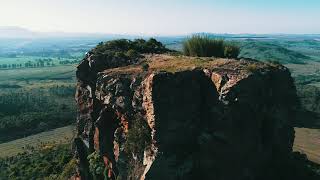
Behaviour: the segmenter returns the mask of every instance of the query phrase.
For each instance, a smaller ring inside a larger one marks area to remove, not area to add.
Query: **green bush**
[[[184,54],[188,56],[205,57],[222,57],[235,58],[239,55],[240,51],[239,47],[235,45],[230,43],[226,43],[224,40],[220,39],[212,39],[208,36],[198,35],[194,35],[183,43],[183,50]]]
[[[147,41],[143,39],[130,40],[124,39],[120,39],[116,40],[108,41],[104,43],[100,43],[93,49],[88,53],[93,55],[91,58],[93,58],[95,63],[94,67],[95,67],[97,72],[110,68],[125,66],[136,63],[142,56],[142,54],[149,53],[161,54],[162,53],[171,52],[171,50],[167,49],[162,43],[153,38],[152,38]]]
[[[240,48],[237,46],[233,44],[227,44],[226,46],[225,44],[224,51],[224,57],[231,58],[237,58],[240,52]]]
[[[102,156],[97,152],[93,152],[92,154],[88,155],[87,160],[88,158],[89,164],[89,170],[92,175],[93,175],[94,179],[98,180],[99,179],[108,179],[107,174],[107,168],[104,164]]]
[[[139,54],[136,50],[132,49],[129,49],[126,53],[125,55],[128,57],[133,58],[138,56]]]
[[[147,53],[158,53],[156,54],[163,53],[171,51],[169,50],[160,42],[153,38],[151,38],[147,41],[143,39],[136,39],[132,41],[131,40],[123,39],[114,40],[105,42],[105,43],[101,42],[91,51],[95,54],[106,54],[111,52],[114,53],[120,52],[130,56],[138,54]]]

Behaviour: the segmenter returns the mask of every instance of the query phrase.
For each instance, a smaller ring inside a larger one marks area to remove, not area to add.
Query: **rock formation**
[[[173,180],[180,179],[257,180],[265,178],[268,171],[272,180],[275,165],[291,154],[294,137],[294,130],[292,126],[298,104],[295,87],[289,71],[282,65],[245,60],[202,58],[162,55],[144,55],[141,60],[134,65],[115,65],[102,71],[97,71],[94,66],[95,62],[89,57],[93,56],[89,54],[78,67],[77,73],[78,81],[76,97],[79,111],[77,121],[78,137],[75,141],[77,154],[79,161],[79,174],[84,179],[101,178],[108,175],[111,179],[162,179]],[[102,167],[94,166],[88,156],[95,152],[103,163],[103,173],[93,171],[99,171]],[[148,64],[147,69],[142,64]]]

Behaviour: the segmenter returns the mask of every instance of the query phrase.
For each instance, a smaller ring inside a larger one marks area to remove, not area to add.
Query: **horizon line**
[[[171,34],[159,33],[152,33],[154,34],[148,33],[122,33],[102,32],[73,32],[56,30],[48,31],[40,31],[20,26],[0,26],[0,29],[11,29],[9,28],[28,31],[32,33],[41,34],[54,34],[79,35],[102,35],[123,36],[131,36],[140,37],[138,36],[145,37],[176,37],[180,36],[184,37],[187,36],[191,36],[195,34],[202,34],[223,35],[273,35],[320,35],[320,31],[319,33],[295,33],[275,32],[265,33],[245,32],[238,33],[234,32],[235,33],[229,32],[198,32],[178,33]]]

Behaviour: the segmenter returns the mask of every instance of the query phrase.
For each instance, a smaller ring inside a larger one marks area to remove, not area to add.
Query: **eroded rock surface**
[[[145,62],[149,64],[149,70],[145,70],[139,65],[134,65],[110,69],[100,72],[95,72],[89,64],[90,58],[85,59],[79,67],[77,72],[78,84],[76,98],[79,107],[77,149],[80,162],[80,176],[84,179],[91,179],[92,175],[89,170],[86,156],[94,152],[101,154],[104,163],[110,177],[114,179],[185,179],[250,180],[264,179],[266,172],[272,172],[275,164],[288,156],[292,151],[294,132],[292,124],[295,119],[295,113],[298,106],[295,87],[288,69],[280,65],[266,64],[253,61],[224,59],[205,59],[201,60],[187,57],[173,57],[166,55],[145,55]],[[142,146],[135,147],[135,143]],[[178,64],[177,69],[172,68]]]

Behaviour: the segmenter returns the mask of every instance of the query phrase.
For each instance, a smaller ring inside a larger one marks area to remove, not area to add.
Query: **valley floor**
[[[320,164],[320,129],[299,128],[295,128],[296,135],[295,133],[294,151],[298,151],[302,153],[306,154],[309,160],[314,162],[318,164]]]
[[[60,128],[59,128],[49,131],[44,132],[19,139],[5,143],[0,144],[0,158],[3,157],[8,157],[17,155],[18,153],[22,153],[24,152],[26,147],[37,147],[42,144],[52,143],[53,144],[67,144],[71,142],[74,137],[75,133],[75,127],[72,125],[64,127]]]

